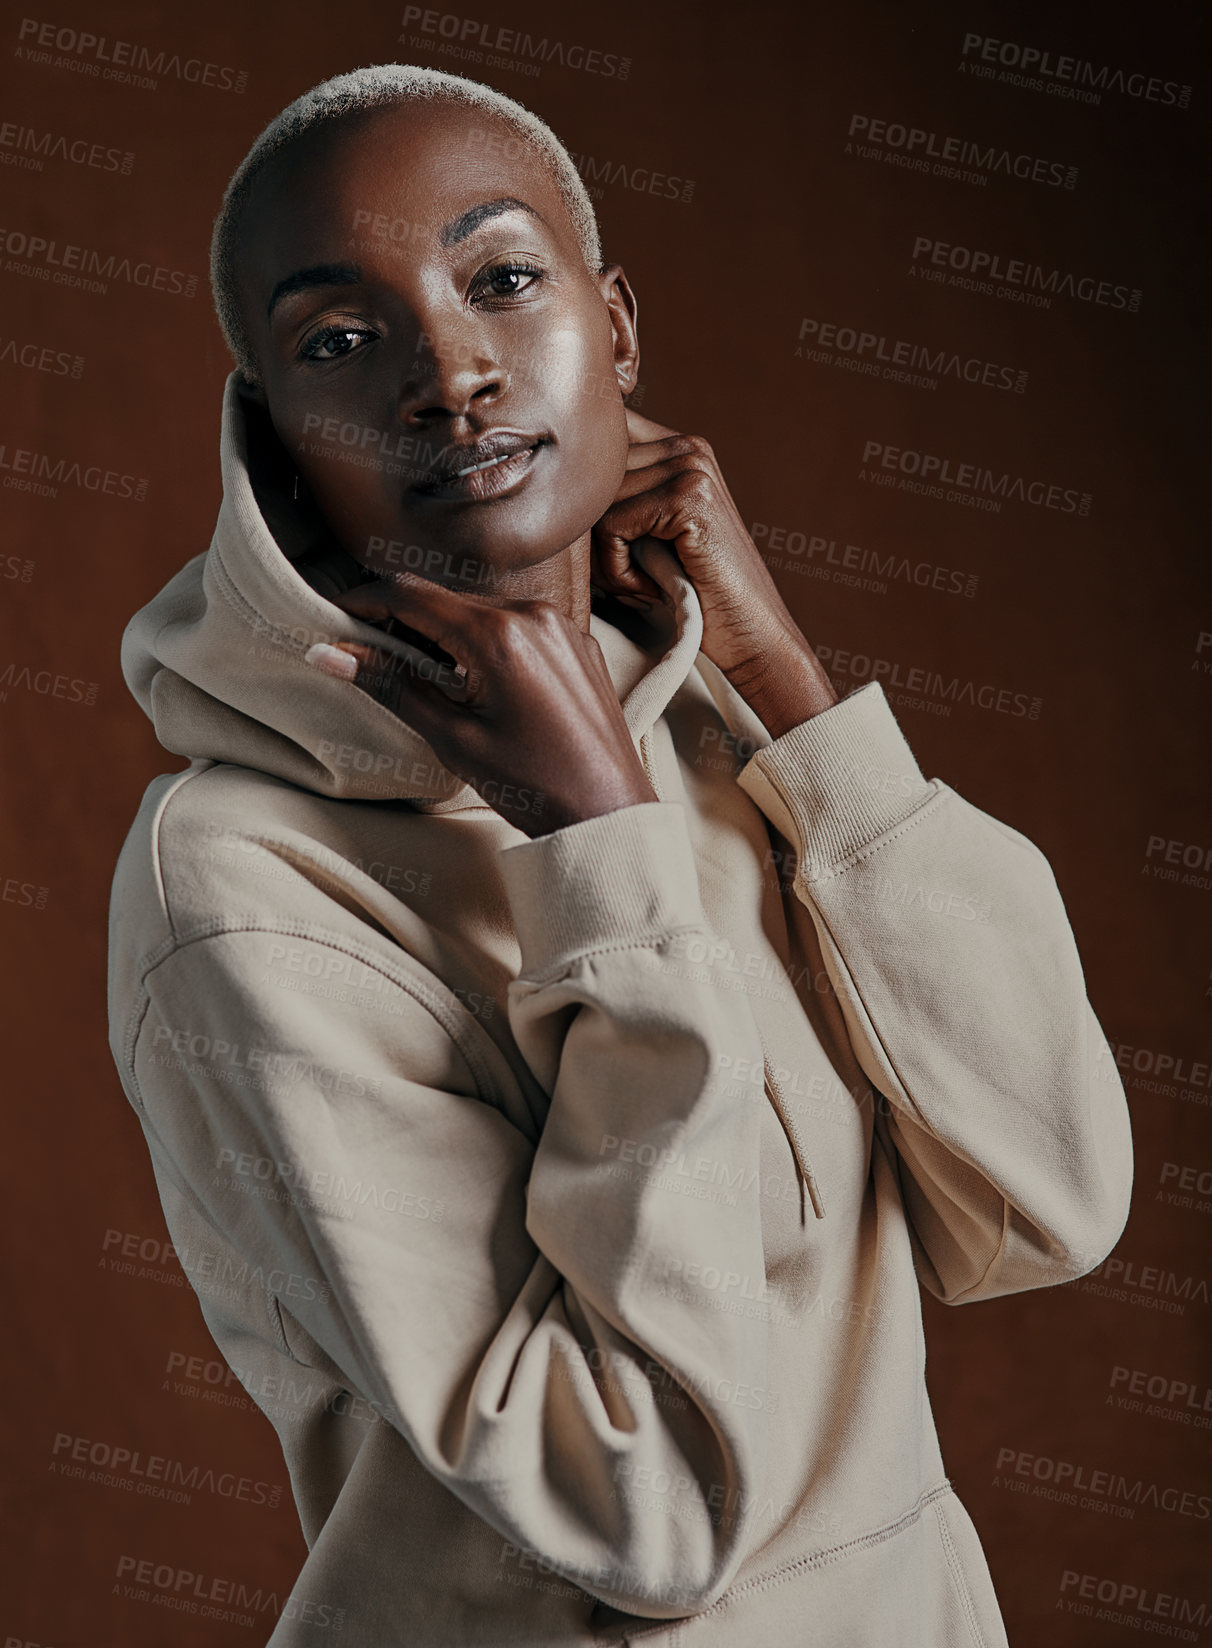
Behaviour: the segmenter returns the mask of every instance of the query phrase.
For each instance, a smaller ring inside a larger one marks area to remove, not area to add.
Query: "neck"
[[[567,616],[583,632],[588,633],[591,605],[591,540],[589,532],[539,565],[498,574],[488,589],[480,585],[478,592],[487,600],[497,603],[516,600],[542,600],[550,603]]]
[[[490,603],[499,605],[514,601],[539,600],[549,602],[568,617],[583,633],[588,633],[591,608],[591,535],[587,532],[572,544],[537,565],[496,573],[490,581],[461,580],[456,573],[435,580],[450,589],[467,591]],[[362,562],[331,539],[332,550],[346,558],[351,567],[360,567],[365,577],[382,577],[384,569]]]

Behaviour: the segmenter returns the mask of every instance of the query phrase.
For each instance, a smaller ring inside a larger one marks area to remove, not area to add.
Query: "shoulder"
[[[321,928],[347,940],[382,944],[385,926],[393,932],[395,954],[411,932],[422,933],[426,877],[413,836],[418,819],[405,809],[330,799],[259,772],[229,764],[198,761],[180,773],[162,775],[149,785],[118,859],[111,896],[111,967],[142,972],[160,954],[219,931],[243,929],[298,933]]]
[[[328,1022],[338,1038],[403,1044],[410,1078],[455,1091],[495,1092],[502,1084],[493,1047],[472,1009],[434,972],[423,872],[415,873],[414,824],[428,840],[436,823],[393,807],[322,798],[251,769],[201,761],[183,772],[159,777],[149,786],[118,863],[110,905],[110,1035],[127,1068],[136,1044],[176,1056],[182,1031],[230,1040],[225,1024],[239,1020],[255,1028],[259,1046],[289,1033],[302,1045]],[[220,1012],[217,1030],[201,1019]]]

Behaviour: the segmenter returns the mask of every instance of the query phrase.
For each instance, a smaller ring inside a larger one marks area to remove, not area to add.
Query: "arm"
[[[473,1049],[457,1051],[458,1007],[383,944],[353,956],[349,940],[311,925],[306,940],[253,930],[214,933],[180,945],[151,970],[130,1080],[158,1159],[175,1163],[190,1198],[251,1266],[260,1266],[282,1307],[398,1429],[430,1472],[498,1531],[611,1605],[660,1619],[708,1606],[726,1587],[745,1553],[747,1515],[763,1470],[765,1413],[712,1394],[766,1386],[766,1338],[761,1326],[661,1291],[661,1275],[683,1259],[763,1277],[756,1112],[724,1099],[720,1056],[762,1057],[745,999],[660,963],[676,935],[706,929],[682,809],[658,802],[617,811],[504,850],[501,864],[522,947],[522,970],[508,993],[511,1029],[552,1104],[537,1148],[503,1117]],[[670,1191],[661,1172],[682,1151],[724,1162],[741,1187],[728,1202],[692,1200]],[[225,1166],[243,1154],[277,1164],[283,1198],[242,1196]],[[246,1085],[191,1050],[221,1045],[258,1050],[266,1075]],[[301,944],[322,960],[301,973],[282,970],[284,947]],[[334,993],[303,994],[283,986],[313,976],[335,981]],[[291,1080],[274,1078],[276,1053],[288,1056]],[[334,1197],[337,1183],[362,1187],[358,1197]]]
[[[791,617],[736,509],[709,444],[628,412],[632,451],[618,499],[594,531],[598,573],[608,589],[654,599],[661,593],[631,557],[630,545],[645,533],[670,541],[698,593],[704,616],[702,650],[774,741],[753,756],[738,780],[796,853],[795,900],[811,919],[857,1060],[889,1110],[875,1119],[898,1164],[921,1281],[942,1299],[957,1302],[1066,1281],[1094,1267],[1113,1246],[1126,1222],[1133,1170],[1127,1100],[1089,1001],[1070,925],[1047,860],[1029,840],[922,775],[877,683],[839,702],[818,659]]]
[[[1126,1221],[1132,1178],[1132,1145],[1124,1091],[1089,1000],[1071,928],[1048,861],[1028,839],[970,804],[940,780],[925,780],[878,684],[871,684],[779,737],[751,758],[738,780],[796,852],[794,896],[810,917],[859,1063],[876,1090],[890,1101],[877,1121],[896,1154],[922,1282],[936,1296],[953,1304],[1066,1281],[1091,1270],[1113,1247]]]

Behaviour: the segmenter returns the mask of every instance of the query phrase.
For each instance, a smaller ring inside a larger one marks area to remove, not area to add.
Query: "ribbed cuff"
[[[909,815],[938,787],[924,777],[878,682],[871,682],[758,750],[738,775],[738,783],[789,842],[798,847],[798,875],[808,880],[827,875],[853,854]]]
[[[678,929],[705,925],[693,853],[681,804],[653,801],[629,806],[502,850],[499,860],[521,948],[523,976],[542,977],[562,961],[599,949],[648,943]]]

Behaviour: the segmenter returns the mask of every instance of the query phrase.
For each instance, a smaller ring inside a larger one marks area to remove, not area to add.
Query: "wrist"
[[[636,780],[607,787],[592,793],[558,800],[550,796],[545,797],[542,809],[531,813],[525,822],[515,821],[531,839],[537,839],[576,824],[633,806],[656,802],[659,798],[645,776],[641,773]]]
[[[727,678],[775,739],[839,702],[839,697],[819,659],[809,644],[798,633],[793,637],[779,633],[745,662],[724,671]]]

